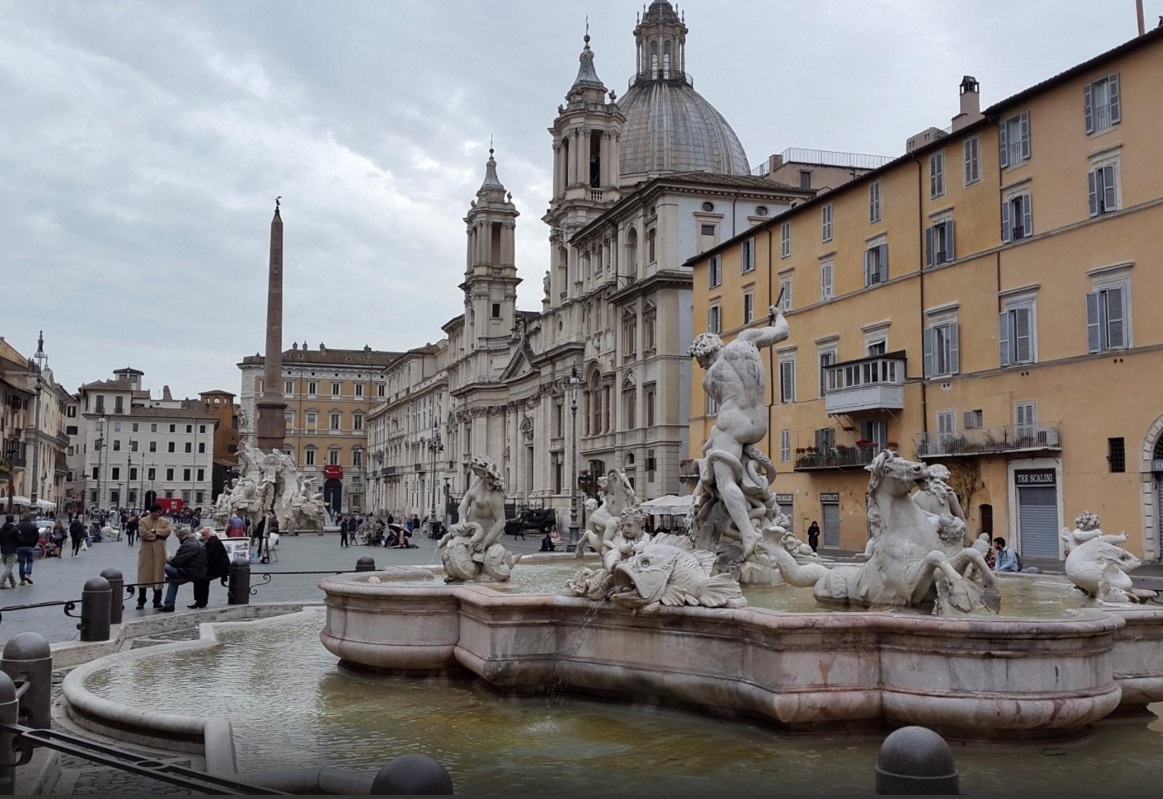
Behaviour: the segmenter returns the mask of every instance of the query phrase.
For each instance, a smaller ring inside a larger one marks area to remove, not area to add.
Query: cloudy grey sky
[[[178,397],[210,389],[239,390],[238,360],[263,348],[268,235],[274,197],[282,194],[285,229],[285,343],[402,350],[441,338],[440,325],[463,310],[458,283],[464,266],[464,215],[482,179],[490,134],[494,137],[500,175],[522,213],[518,226],[519,306],[537,309],[548,252],[544,214],[551,180],[550,123],[574,77],[587,13],[599,76],[621,95],[633,70],[636,3],[623,0],[349,0],[0,1],[0,252],[5,280],[0,335],[30,355],[41,327],[56,378],[71,390],[127,364],[143,370],[155,394],[167,383]],[[980,79],[985,106],[1131,38],[1136,34],[1135,0],[688,0],[688,67],[698,91],[722,112],[740,136],[752,165],[790,146],[899,156],[907,137],[931,125],[945,127],[957,109],[957,85],[965,73]],[[1148,28],[1163,14],[1163,0],[1145,0]]]

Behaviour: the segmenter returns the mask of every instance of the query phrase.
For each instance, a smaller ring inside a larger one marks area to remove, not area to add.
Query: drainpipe
[[[768,347],[769,359],[769,371],[771,386],[771,397],[768,408],[768,439],[767,456],[774,462],[772,453],[773,449],[772,423],[773,419],[776,392],[775,387],[776,374],[775,370],[774,347]],[[773,283],[773,257],[772,253],[773,237],[770,223],[765,228],[768,238],[768,309],[774,303]]]
[[[927,385],[925,381],[924,368],[923,347],[925,315],[925,270],[924,259],[925,237],[924,232],[923,167],[921,161],[914,155],[909,155],[917,165],[918,228],[920,261],[919,296],[919,306],[918,311],[922,345],[922,370],[921,391],[922,413],[922,432],[927,438],[928,428],[927,401]]]
[[[741,193],[737,191],[732,201],[732,237],[738,234],[736,223],[736,205]]]

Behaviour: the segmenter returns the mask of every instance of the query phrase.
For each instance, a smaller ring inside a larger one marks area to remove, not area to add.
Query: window
[[[156,479],[156,467],[151,467],[147,469],[147,479],[152,482]]]
[[[1116,438],[1108,438],[1108,458],[1109,468],[1111,473],[1124,473],[1126,470],[1126,465],[1125,442],[1123,437]]]
[[[294,391],[294,384],[293,380],[285,380],[284,383],[284,394],[288,396],[293,395]]]
[[[176,452],[176,443],[172,441],[168,443],[168,453],[172,453]]]
[[[314,466],[316,463],[316,449],[308,447],[305,451],[305,466]]]
[[[791,256],[791,222],[784,222],[781,226],[781,258],[787,259]]]
[[[713,255],[709,261],[709,287],[714,288],[720,286],[722,281],[722,267],[720,255]]]
[[[945,187],[944,152],[937,152],[930,156],[929,161],[930,189],[930,199],[937,199],[945,196]]]
[[[1031,401],[1015,403],[1015,432],[1021,446],[1021,439],[1033,439],[1037,429],[1037,422],[1036,403]]]
[[[717,333],[721,332],[721,310],[719,305],[712,305],[707,310],[707,332],[713,333]]]
[[[791,444],[790,429],[782,429],[780,432],[780,462],[785,463],[790,462],[791,456]]]
[[[206,427],[203,423],[202,425],[199,425],[199,433],[201,434],[205,434],[206,432]]]
[[[170,424],[169,427],[169,433],[172,433],[171,434],[176,432],[176,425],[174,424]]]
[[[155,441],[151,441],[147,443],[149,443],[148,450],[149,452],[153,453],[157,452],[157,443],[159,443]]]
[[[186,442],[185,445],[185,452],[188,453],[192,453],[193,449],[192,448],[192,443],[190,442]]]
[[[700,229],[702,236],[713,237],[715,236],[716,228],[715,224],[701,224]]]
[[[652,428],[656,425],[656,384],[651,383],[644,386],[644,391],[646,422],[647,427]]]
[[[862,421],[860,430],[861,440],[871,441],[873,451],[878,453],[887,448],[888,438],[888,423],[884,420]]]
[[[187,482],[191,480],[191,475],[192,473],[190,468],[184,468],[183,471],[183,482]]]
[[[308,395],[317,395],[317,381],[308,381]]]
[[[963,425],[966,430],[973,429],[981,429],[983,426],[983,410],[977,408],[976,410],[966,411],[963,415]]]
[[[747,273],[755,270],[755,239],[751,238],[741,242],[741,273]]]
[[[785,313],[791,311],[793,306],[793,284],[792,275],[781,277],[780,282],[780,309]]]
[[[936,417],[937,421],[938,439],[940,443],[941,451],[945,451],[956,434],[955,413],[953,410],[937,411]]]
[[[1016,241],[1033,235],[1032,224],[1032,204],[1031,197],[1027,192],[1010,196],[1002,203],[1002,242]]]
[[[1117,157],[1100,163],[1092,163],[1092,169],[1088,174],[1089,214],[1093,217],[1119,210],[1118,162]]]
[[[193,425],[189,424],[188,424],[185,431],[188,435],[189,434],[193,432]]]
[[[1129,307],[1129,282],[1121,285],[1106,287],[1086,295],[1087,331],[1088,351],[1092,353],[1126,348],[1130,346]]]
[[[952,219],[946,219],[942,221],[936,222],[925,230],[926,266],[931,267],[950,262],[955,260],[954,231],[954,223]]]
[[[821,265],[820,270],[820,300],[825,301],[829,300],[834,296],[833,279],[834,266],[832,262],[828,262]]]
[[[656,260],[656,228],[650,228],[647,234],[647,247],[648,263],[654,263]]]
[[[830,203],[823,206],[821,210],[821,241],[825,243],[833,240],[833,205]]]
[[[501,303],[491,303],[491,319],[501,319]]]
[[[99,476],[99,466],[92,466],[92,475],[91,479],[97,480]]]
[[[381,383],[377,385],[377,397],[386,397],[386,385]]]
[[[1000,316],[999,332],[1000,352],[1000,365],[1004,367],[1010,365],[1031,363],[1036,362],[1034,301],[1031,297],[1020,300],[1008,302]]]
[[[165,474],[165,478],[167,482],[172,482],[174,479],[174,475],[175,471],[174,468],[167,468]]]
[[[1119,74],[1115,73],[1084,87],[1084,105],[1086,134],[1102,132],[1121,121],[1121,108],[1119,88]]]
[[[121,422],[115,422],[113,426],[114,430],[114,432],[121,432],[122,430],[122,426]]]
[[[318,412],[313,410],[306,413],[306,426],[308,431],[312,431],[316,430],[318,417]]]
[[[362,450],[353,450],[352,457],[352,463],[353,467],[362,467],[363,458],[363,454]]]
[[[129,443],[131,452],[138,452],[139,442],[136,440],[130,440]]]
[[[195,503],[198,505],[202,505],[204,502],[204,491],[199,491],[195,493]],[[131,500],[132,503],[132,497]]]
[[[964,185],[968,186],[981,181],[980,156],[980,141],[979,137],[975,136],[967,139],[963,143],[964,161]]]
[[[353,415],[353,431],[362,431],[364,428],[364,419],[363,414],[357,413]]]
[[[1004,168],[1019,166],[1030,158],[1031,149],[1030,144],[1030,128],[1028,112],[1023,112],[1018,115],[1010,118],[999,125],[1000,166]]]
[[[114,482],[120,479],[120,468],[115,466],[116,467],[111,467],[111,478]]]
[[[135,422],[131,424],[131,428],[132,432],[139,432],[139,423]]]
[[[119,414],[124,414],[124,397],[120,396],[116,396],[114,402],[115,400],[115,408],[114,413]]]
[[[747,290],[743,296],[743,324],[746,325],[753,321],[754,317],[754,294],[753,290]]]
[[[814,440],[816,448],[822,452],[835,449],[835,428],[815,429]]]
[[[337,431],[341,429],[341,416],[340,412],[331,412],[329,422],[329,430]]]
[[[655,335],[656,329],[656,312],[652,307],[648,306],[643,318],[644,324],[643,330],[644,340],[644,353],[648,355],[655,353],[656,349]]]
[[[206,446],[205,442],[198,442],[198,453],[203,455],[206,451]]]
[[[136,467],[129,467],[129,480],[138,480],[139,469]]]
[[[158,427],[157,423],[151,423],[151,432],[155,433],[158,432]]]
[[[827,368],[837,362],[837,351],[833,348],[819,351],[819,395],[822,399],[827,391]]]
[[[66,409],[66,414],[67,418],[76,418],[76,413],[77,409],[76,406],[70,405]]]
[[[717,401],[713,397],[708,394],[705,398],[705,416],[713,416],[717,415],[719,406]]]
[[[340,451],[337,449],[331,449],[328,454],[328,465],[340,465]]]
[[[864,283],[865,287],[888,281],[888,250],[887,243],[882,243],[868,248],[865,253],[864,264]]]
[[[881,198],[882,186],[881,181],[877,180],[869,185],[869,220],[870,224],[879,223],[882,219]]]
[[[114,439],[112,442],[113,446],[112,448],[114,452],[121,451],[121,441],[118,439]]]
[[[795,402],[795,360],[794,356],[781,356],[779,363],[780,385],[780,401],[783,403],[791,403]]]
[[[958,324],[954,321],[934,323],[924,331],[924,361],[925,377],[929,378],[957,374],[959,370],[958,335]]]
[[[811,189],[811,171],[807,170],[800,170],[800,189]]]
[[[337,382],[333,382],[331,385],[331,392],[332,396],[341,396],[341,383]]]
[[[622,394],[623,408],[623,424],[626,429],[631,429],[636,427],[636,387],[631,384],[624,385]]]

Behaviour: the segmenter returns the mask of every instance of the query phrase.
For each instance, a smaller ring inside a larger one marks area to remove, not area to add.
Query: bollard
[[[0,671],[13,680],[27,682],[28,686],[20,703],[22,714],[28,727],[39,729],[47,729],[51,727],[52,680],[53,664],[50,644],[41,634],[33,632],[21,632],[14,636],[5,644],[0,661]]]
[[[98,576],[86,581],[82,591],[81,622],[77,625],[80,632],[80,640],[84,642],[93,642],[108,641],[110,637],[110,610],[112,600],[110,582],[103,577]]]
[[[886,737],[880,749],[875,776],[875,785],[877,794],[912,795],[920,794],[941,795],[959,795],[959,780],[952,753],[944,739],[934,731],[918,726],[909,726],[897,730]]]
[[[4,731],[0,731],[0,795],[14,795],[16,784],[16,766],[20,758],[20,750],[17,744],[17,735]],[[12,680],[7,674],[0,672],[0,722],[7,724],[18,724],[19,704],[16,694],[16,688]]]
[[[250,591],[250,562],[243,558],[237,558],[232,561],[229,571],[228,596],[228,605],[249,605]]]
[[[365,555],[357,559],[355,569],[356,572],[362,572],[375,571],[375,561],[371,556]]]
[[[370,790],[370,795],[454,795],[454,788],[450,775],[441,763],[427,755],[421,754],[409,754],[397,758],[382,767],[375,777]]]
[[[110,616],[110,625],[118,625],[122,623],[125,591],[123,575],[119,570],[110,568],[102,571],[99,575],[109,582],[111,593]]]

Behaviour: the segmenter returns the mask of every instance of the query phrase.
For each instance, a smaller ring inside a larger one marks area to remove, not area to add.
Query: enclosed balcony
[[[986,454],[1056,452],[1061,450],[1061,440],[1058,425],[1030,424],[964,430],[960,433],[919,433],[915,439],[918,457],[925,458],[971,456]]]
[[[825,412],[832,415],[874,410],[899,410],[904,408],[903,385],[906,373],[906,359],[904,350],[831,365],[824,369]]]

